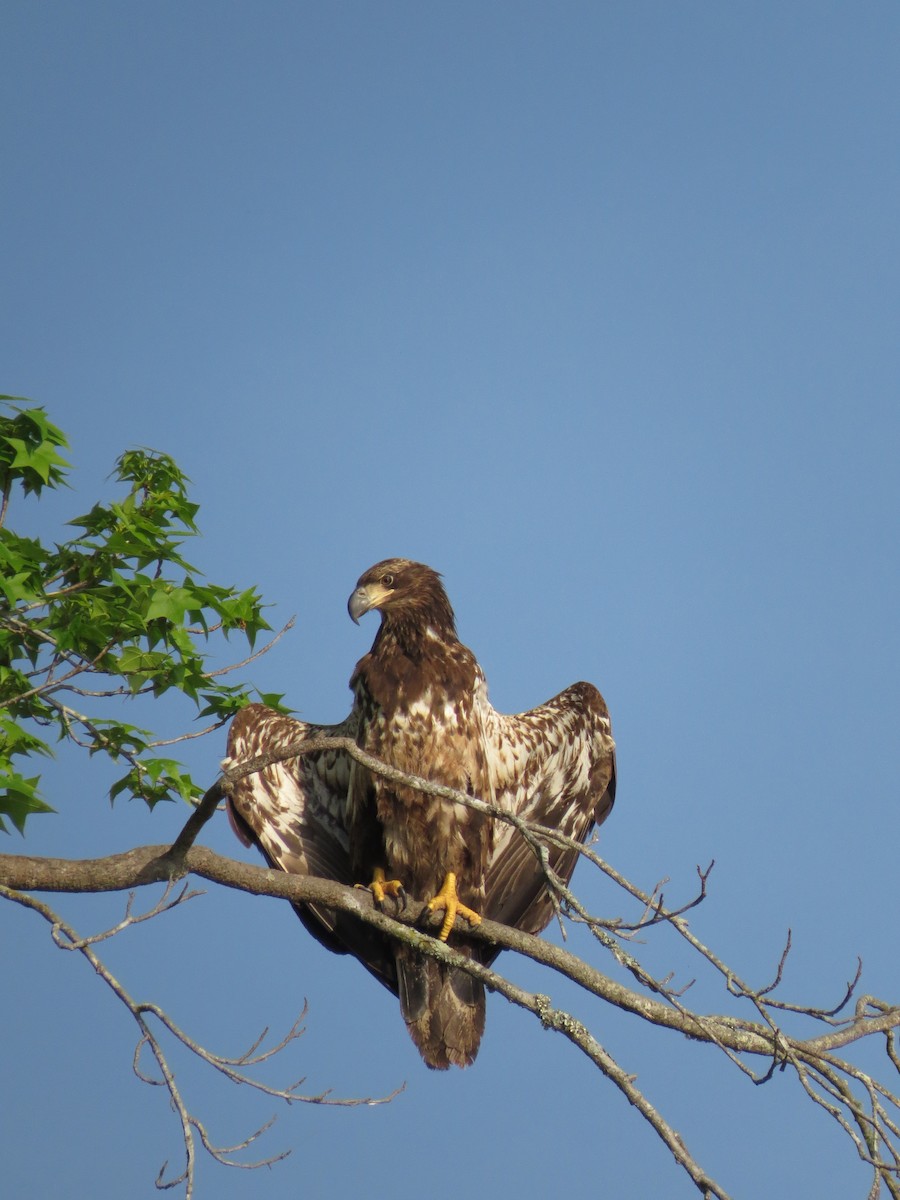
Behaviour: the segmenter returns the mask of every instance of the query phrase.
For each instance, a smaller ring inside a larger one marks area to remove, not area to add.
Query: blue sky
[[[866,991],[897,1000],[896,868],[897,776],[900,168],[897,5],[636,3],[26,4],[4,5],[0,198],[2,390],[31,397],[71,434],[74,492],[20,509],[12,520],[49,538],[103,494],[116,456],[132,444],[168,450],[192,477],[203,533],[191,556],[212,580],[260,588],[277,624],[296,614],[297,626],[249,675],[312,720],[339,720],[348,710],[347,678],[375,631],[348,622],[345,599],[363,569],[392,553],[424,560],[443,571],[462,635],[483,663],[497,708],[524,710],[583,677],[605,692],[619,745],[620,791],[601,849],[644,888],[667,875],[672,899],[690,894],[695,864],[717,859],[710,894],[691,926],[752,983],[771,979],[788,925],[794,929],[785,998],[831,1005],[863,955]],[[281,1076],[341,1095],[405,1094],[379,1110],[285,1109],[263,1149],[295,1153],[265,1176],[200,1165],[200,1196],[359,1195],[387,1161],[391,1191],[451,1198],[473,1168],[500,1196],[695,1195],[649,1129],[571,1047],[493,997],[478,1064],[446,1077],[424,1071],[392,1000],[357,966],[326,954],[277,902],[213,894],[109,944],[106,959],[137,996],[158,1001],[208,1045],[237,1052],[265,1025],[284,1030],[308,998],[308,1034]],[[2,908],[4,1093],[16,1100],[0,1126],[9,1195],[147,1196],[179,1133],[163,1099],[132,1078],[130,1022],[82,963],[56,951],[36,917]],[[682,1044],[580,997],[526,964],[500,959],[515,979],[573,1007],[685,1138],[698,1159],[735,1195],[865,1195],[870,1183],[851,1146],[785,1075],[757,1089],[710,1050]],[[175,836],[183,811],[107,805],[101,767],[62,757],[46,775],[59,814],[30,822],[26,850],[86,857]],[[273,1109],[177,1059],[190,1103],[222,1141],[238,1140]],[[723,1011],[727,1000],[670,938],[645,947],[652,968],[699,980],[690,996],[701,1010]],[[85,933],[116,920],[121,900],[65,898],[58,907]],[[614,889],[581,866],[577,888],[599,913],[630,912]],[[222,737],[190,747],[191,770],[213,781]],[[207,837],[215,849],[242,855],[224,823]]]

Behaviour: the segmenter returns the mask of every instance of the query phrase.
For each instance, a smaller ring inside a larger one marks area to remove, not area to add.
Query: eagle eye
[[[394,577],[391,573],[387,573],[382,577],[382,582],[384,586],[389,588],[393,586],[394,581]]]

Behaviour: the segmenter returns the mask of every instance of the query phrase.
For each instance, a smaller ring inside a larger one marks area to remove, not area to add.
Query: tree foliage
[[[53,545],[15,532],[9,525],[15,502],[66,486],[66,435],[39,409],[4,396],[0,400],[0,828],[8,832],[10,821],[21,833],[30,814],[52,811],[40,791],[40,773],[29,763],[52,752],[51,739],[68,740],[125,768],[109,790],[112,799],[124,792],[152,806],[165,798],[195,799],[203,790],[163,747],[182,738],[163,741],[141,726],[123,719],[122,698],[178,692],[216,729],[248,699],[247,689],[222,681],[230,666],[214,672],[208,666],[211,636],[238,633],[253,647],[257,634],[269,629],[258,593],[207,582],[182,555],[184,542],[197,533],[197,505],[189,499],[186,477],[169,455],[137,448],[120,455],[113,476],[122,487],[121,496],[68,521],[75,534]],[[264,701],[278,705],[279,697],[267,696]]]

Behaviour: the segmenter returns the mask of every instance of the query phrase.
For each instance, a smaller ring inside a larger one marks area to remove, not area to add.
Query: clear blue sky
[[[900,10],[895,3],[455,3],[7,3],[0,18],[1,390],[33,397],[72,435],[74,492],[30,508],[21,521],[49,538],[103,494],[117,453],[136,444],[170,451],[192,478],[204,536],[191,555],[213,580],[260,588],[277,623],[297,613],[297,628],[250,674],[311,720],[342,718],[351,668],[374,636],[374,619],[356,630],[343,607],[357,575],[388,553],[423,559],[443,571],[463,637],[484,664],[497,708],[519,711],[586,677],[607,695],[620,748],[620,799],[601,841],[607,858],[645,887],[668,875],[671,899],[689,895],[695,864],[717,859],[709,899],[692,926],[753,984],[770,980],[789,924],[795,934],[784,997],[832,1005],[863,955],[865,990],[897,1001],[898,508],[900,329]],[[373,1187],[449,1200],[478,1179],[500,1197],[695,1196],[647,1126],[570,1047],[494,997],[476,1067],[440,1077],[423,1069],[393,1001],[356,965],[326,954],[277,902],[212,894],[107,946],[108,962],[138,997],[156,1000],[212,1047],[238,1052],[265,1024],[282,1031],[308,997],[308,1035],[278,1077],[352,1096],[408,1088],[390,1107],[370,1110],[285,1109],[262,1150],[296,1149],[288,1162],[261,1176],[200,1164],[200,1197],[356,1196]],[[38,918],[2,908],[0,1155],[9,1196],[150,1197],[161,1161],[178,1156],[178,1128],[162,1096],[132,1078],[130,1021],[82,963],[54,949]],[[583,1017],[724,1186],[738,1196],[864,1196],[870,1182],[850,1145],[786,1075],[756,1089],[711,1050],[678,1044],[507,958],[510,973]],[[25,845],[33,853],[93,855],[175,836],[184,811],[107,805],[104,771],[64,757],[46,777],[59,816],[33,819]],[[238,1140],[274,1108],[177,1060],[189,1101],[221,1141]],[[85,933],[116,920],[122,902],[68,898],[58,906]],[[610,915],[628,910],[614,889],[581,866],[575,880],[591,908]],[[698,974],[673,941],[661,937],[644,951],[658,973]],[[222,737],[191,747],[191,770],[214,780]],[[694,1003],[721,1012],[727,1000],[700,972]],[[224,824],[208,837],[214,848],[243,855]]]

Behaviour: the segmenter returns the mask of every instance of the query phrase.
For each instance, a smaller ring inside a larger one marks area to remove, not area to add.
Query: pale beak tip
[[[357,588],[351,595],[348,601],[348,613],[355,624],[359,625],[359,617],[369,610],[369,598],[364,588]]]

